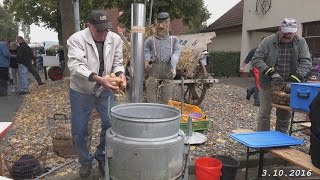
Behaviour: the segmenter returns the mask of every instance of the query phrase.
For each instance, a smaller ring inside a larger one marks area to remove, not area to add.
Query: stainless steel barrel
[[[175,108],[162,104],[140,103],[133,103],[131,104],[125,104],[117,106],[111,109],[112,128],[109,129],[106,134],[106,153],[108,157],[109,168],[109,172],[111,179],[118,180],[172,180],[181,176],[183,169],[183,160],[184,146],[183,135],[179,132],[180,118],[180,111]]]

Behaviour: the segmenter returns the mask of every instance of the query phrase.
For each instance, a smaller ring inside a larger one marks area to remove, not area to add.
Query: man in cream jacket
[[[111,107],[114,106],[115,99],[114,92],[118,91],[120,87],[111,85],[111,76],[105,76],[114,73],[121,78],[122,82],[121,87],[126,87],[126,81],[124,73],[122,47],[122,40],[118,35],[110,31],[112,27],[105,10],[92,10],[87,20],[87,28],[72,35],[67,41],[68,49],[68,66],[71,75],[70,82],[71,125],[72,129],[72,135],[81,167],[78,174],[82,177],[90,176],[91,172],[92,162],[94,158],[98,161],[101,174],[104,175],[105,153],[104,154],[105,142],[105,134],[107,129],[111,127],[110,119],[108,113]],[[94,155],[90,154],[87,144],[88,138],[88,122],[93,108],[95,108],[101,117],[101,128],[100,142]]]

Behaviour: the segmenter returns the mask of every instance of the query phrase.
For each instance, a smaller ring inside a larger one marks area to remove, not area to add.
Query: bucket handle
[[[307,90],[302,89],[301,91],[301,89],[297,91],[297,95],[299,98],[303,98],[306,99],[310,97],[310,92]]]
[[[62,118],[61,117],[65,119],[66,121],[67,118],[65,114],[59,113],[55,113],[53,116],[53,118],[56,120],[60,118],[58,117]]]

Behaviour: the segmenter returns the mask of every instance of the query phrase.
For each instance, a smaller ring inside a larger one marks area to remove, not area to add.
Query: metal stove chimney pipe
[[[139,103],[143,102],[143,92],[144,70],[144,42],[145,24],[146,18],[145,7],[144,3],[132,3],[131,6],[131,57],[130,66],[131,70],[130,79],[130,94],[129,96],[130,102],[135,103]]]

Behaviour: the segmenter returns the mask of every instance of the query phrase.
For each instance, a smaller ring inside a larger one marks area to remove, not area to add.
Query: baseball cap
[[[107,15],[106,11],[102,10],[92,10],[89,15],[87,21],[88,22],[92,24],[98,31],[105,31],[109,29],[112,29],[112,25]]]
[[[165,12],[160,12],[157,16],[157,20],[163,21],[169,18],[169,13]]]
[[[296,33],[297,31],[297,24],[295,19],[291,18],[285,18],[281,24],[281,26],[280,27],[282,32],[285,33]]]

